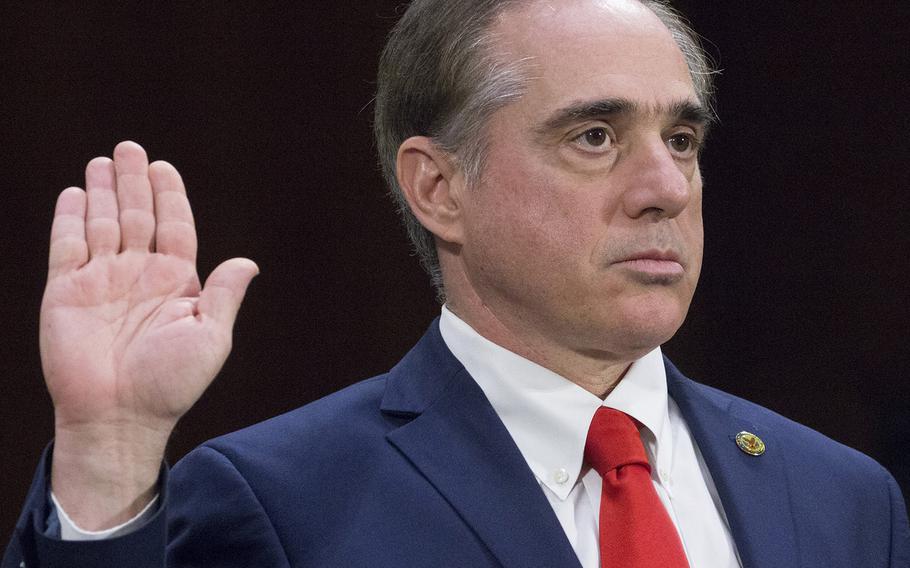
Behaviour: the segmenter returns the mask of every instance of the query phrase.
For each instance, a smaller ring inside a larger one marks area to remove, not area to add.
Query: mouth
[[[661,251],[656,249],[633,253],[612,264],[617,267],[632,272],[649,280],[662,281],[674,281],[685,275],[685,268],[678,254],[673,251]]]

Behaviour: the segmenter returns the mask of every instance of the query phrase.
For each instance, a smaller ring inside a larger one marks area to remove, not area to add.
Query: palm
[[[59,426],[77,427],[83,424],[125,422],[167,430],[196,401],[218,371],[230,349],[231,325],[244,289],[256,268],[248,261],[236,259],[218,267],[202,291],[195,270],[195,238],[189,206],[178,174],[170,165],[159,163],[149,168],[143,150],[134,144],[119,145],[113,162],[95,159],[86,170],[86,193],[71,188],[60,195],[52,235],[50,271],[42,307],[41,328],[42,359],[48,387],[54,402]]]
[[[196,297],[199,287],[192,267],[185,261],[156,254],[123,254],[92,261],[80,270],[61,275],[48,282],[43,305],[42,323],[45,371],[49,388],[56,402],[71,420],[91,420],[116,408],[163,416],[179,416],[193,400],[198,381],[184,375],[217,366],[226,346],[209,343],[213,348],[200,351],[200,342],[206,342],[206,328],[193,317],[191,305],[182,297]]]

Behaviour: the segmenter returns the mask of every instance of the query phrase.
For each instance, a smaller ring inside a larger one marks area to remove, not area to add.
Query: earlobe
[[[413,214],[426,229],[444,241],[461,244],[462,236],[462,212],[460,192],[463,186],[462,177],[448,155],[442,151],[427,137],[418,136],[405,140],[399,148],[397,163],[397,176],[399,184]]]

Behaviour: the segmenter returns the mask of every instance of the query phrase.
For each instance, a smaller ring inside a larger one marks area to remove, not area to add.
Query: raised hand
[[[65,509],[81,527],[92,530],[112,526],[129,518],[151,498],[167,439],[179,418],[196,402],[221,367],[230,350],[232,327],[247,286],[259,269],[248,259],[231,259],[216,268],[201,289],[195,266],[197,244],[192,215],[180,175],[169,163],[149,163],[142,147],[125,141],[115,148],[113,160],[97,157],[86,167],[86,191],[73,187],[62,192],[57,203],[51,235],[48,281],[41,310],[41,352],[45,378],[55,407],[56,435],[52,471],[52,488]]]

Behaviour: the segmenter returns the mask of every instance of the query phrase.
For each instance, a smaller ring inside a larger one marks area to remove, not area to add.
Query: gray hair
[[[398,147],[410,136],[427,136],[453,160],[471,187],[477,183],[484,169],[486,153],[486,126],[494,112],[521,97],[527,85],[525,60],[503,61],[494,50],[495,36],[491,30],[495,19],[506,10],[530,0],[414,0],[392,31],[380,59],[374,117],[374,133],[382,171],[413,246],[441,301],[445,300],[444,286],[433,234],[421,225],[410,209],[396,177]],[[668,0],[638,0],[655,14],[669,30],[685,58],[699,101],[709,112],[713,112],[713,67],[698,38],[682,15],[669,5]]]

